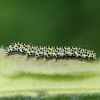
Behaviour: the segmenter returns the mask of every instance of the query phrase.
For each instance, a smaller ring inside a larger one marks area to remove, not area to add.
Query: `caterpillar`
[[[57,58],[58,57],[73,57],[82,58],[91,59],[95,60],[96,58],[96,53],[92,50],[85,49],[72,46],[71,47],[63,46],[62,47],[56,46],[36,46],[23,43],[17,42],[16,43],[12,43],[8,46],[6,50],[6,54],[10,54],[12,52],[20,52],[27,55],[27,56],[31,56],[31,55],[36,57],[37,58],[42,57],[46,58],[51,57]]]

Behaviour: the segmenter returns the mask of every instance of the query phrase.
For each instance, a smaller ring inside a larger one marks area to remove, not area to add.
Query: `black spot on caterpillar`
[[[96,58],[96,53],[92,50],[85,49],[71,46],[72,47],[62,46],[63,47],[55,46],[36,46],[23,43],[18,42],[10,44],[6,50],[6,54],[10,54],[12,52],[17,52],[15,51],[20,52],[26,54],[28,56],[34,55],[36,58],[42,57],[46,58],[51,57],[56,57],[54,58],[61,57],[70,57],[68,56],[73,57],[82,58],[91,59],[95,60]]]

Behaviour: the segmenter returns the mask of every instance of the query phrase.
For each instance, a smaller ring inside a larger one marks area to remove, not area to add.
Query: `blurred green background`
[[[35,45],[47,45],[54,46],[52,45],[64,46],[62,45],[71,46],[75,46],[83,48],[93,49],[97,54],[98,58],[100,56],[100,52],[99,54],[100,48],[99,44],[100,32],[100,0],[52,0],[0,0],[0,45],[8,46],[10,43],[19,41],[25,43],[31,43]]]

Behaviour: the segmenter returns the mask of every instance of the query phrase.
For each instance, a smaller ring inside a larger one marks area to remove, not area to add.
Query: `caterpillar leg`
[[[55,58],[55,62],[57,62],[57,58]]]
[[[57,56],[53,56],[53,57],[55,60],[56,63],[57,61]]]
[[[27,54],[26,57],[26,59],[29,59],[30,55]]]
[[[39,55],[35,55],[35,58],[38,60],[40,56]]]
[[[46,54],[44,57],[45,62],[46,61],[48,61],[48,56]]]
[[[46,60],[48,58],[45,54],[44,57]]]
[[[9,52],[6,52],[6,56],[9,56],[11,52],[7,53]]]

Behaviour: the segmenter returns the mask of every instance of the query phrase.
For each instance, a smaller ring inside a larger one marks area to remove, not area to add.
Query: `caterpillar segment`
[[[65,57],[64,47],[63,49],[63,47],[59,47],[58,50],[58,56],[61,57]]]
[[[49,50],[48,46],[44,46],[43,49],[43,55],[46,60],[49,56]]]
[[[17,42],[17,43],[18,50],[16,50],[20,52],[23,53],[23,49],[24,47],[23,43]]]
[[[26,44],[21,43],[19,48],[19,52],[26,54],[25,53],[26,49],[26,47],[27,49]]]
[[[30,51],[31,45],[28,45],[27,43],[27,45],[24,50],[26,51],[24,51],[28,57],[29,55],[30,57],[31,53]]]
[[[35,46],[31,45],[30,49],[29,47],[30,55],[34,55],[35,53]]]
[[[43,54],[45,55],[43,56],[46,56],[46,58],[51,56],[51,47],[49,46],[47,46],[47,52]]]
[[[38,54],[40,56],[38,57],[43,56],[44,52],[44,50],[45,48],[41,46],[39,46],[38,49]]]
[[[39,55],[40,52],[39,51],[39,46],[35,46],[35,49],[34,50],[36,59],[40,57],[40,53]]]
[[[72,51],[73,52],[73,56],[77,57],[78,59],[79,56],[77,50],[78,52],[78,48],[76,47],[74,47]]]
[[[59,53],[59,48],[60,47],[56,46],[56,51],[55,52],[57,57],[59,57],[60,51]]]
[[[52,57],[57,58],[56,47],[54,45],[52,48],[51,46],[50,55]]]
[[[68,51],[67,55],[69,56],[73,56],[73,53],[71,47],[67,47],[67,51]]]
[[[89,54],[85,53],[89,51],[86,49],[81,49],[79,53],[82,58],[86,59],[88,56],[88,55]]]
[[[24,46],[21,48],[24,54],[27,54],[27,46]]]
[[[44,56],[47,58],[52,56],[51,47],[52,46],[47,46],[47,49],[45,53],[44,51]]]
[[[89,59],[94,59],[95,61],[96,57],[96,53],[92,50],[85,49],[72,46],[71,47],[63,46],[62,47],[56,46],[36,46],[23,43],[17,42],[15,43],[13,43],[8,46],[6,50],[6,54],[10,54],[12,52],[17,52],[15,51],[20,52],[26,54],[28,56],[35,56],[37,58],[43,57],[45,58],[52,57],[56,58],[59,57],[63,58],[64,57],[69,57],[67,56],[72,57],[80,58]]]

